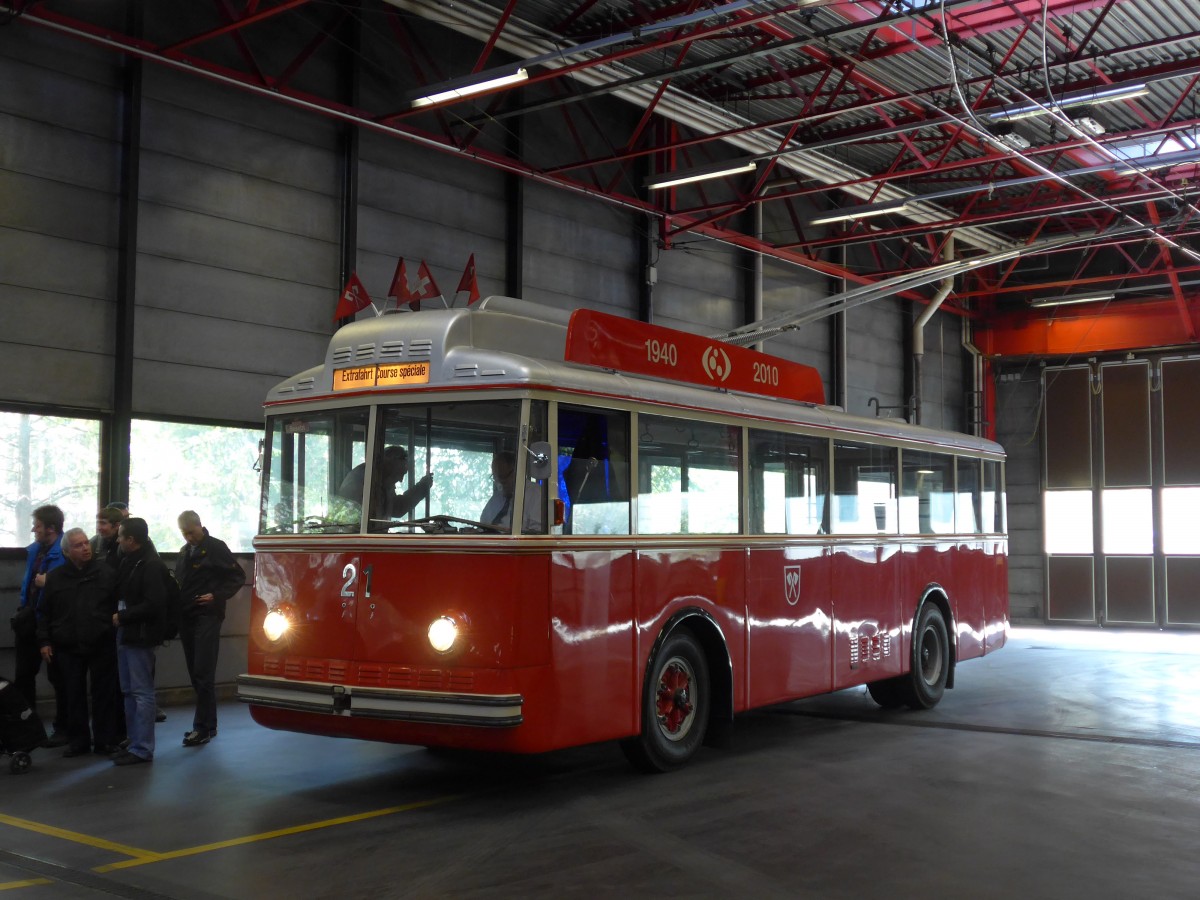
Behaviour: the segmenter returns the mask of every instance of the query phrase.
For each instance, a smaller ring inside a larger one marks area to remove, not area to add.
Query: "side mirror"
[[[550,443],[545,441],[538,441],[526,447],[529,454],[528,467],[528,474],[538,480],[544,480],[550,478],[552,473],[552,449]]]

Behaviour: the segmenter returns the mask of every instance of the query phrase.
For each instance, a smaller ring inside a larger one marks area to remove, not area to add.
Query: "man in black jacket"
[[[179,583],[183,612],[179,634],[189,674],[197,699],[192,729],[183,737],[183,747],[206,745],[217,733],[217,709],[215,687],[221,624],[225,614],[226,602],[245,584],[244,572],[224,542],[210,535],[196,512],[187,509],[178,516],[178,525],[186,542],[181,549],[176,566],[176,578]]]
[[[62,536],[66,563],[48,573],[41,600],[41,613],[37,633],[42,658],[59,666],[66,695],[66,734],[68,745],[63,756],[72,757],[86,754],[94,748],[97,755],[111,754],[120,738],[117,705],[117,658],[112,618],[116,610],[116,573],[106,565],[92,558],[90,543],[84,529],[72,528]],[[91,682],[91,723],[89,727],[88,688],[89,675]]]
[[[118,610],[113,616],[113,623],[117,628],[118,665],[129,743],[126,751],[112,759],[115,765],[123,766],[151,762],[154,756],[156,699],[154,682],[155,648],[162,643],[166,608],[166,579],[171,575],[149,539],[148,526],[144,519],[132,517],[121,522],[118,539],[122,554],[118,577]]]

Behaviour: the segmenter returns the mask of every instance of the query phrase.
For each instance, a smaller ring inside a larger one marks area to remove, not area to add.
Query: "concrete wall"
[[[78,44],[66,53],[62,44],[33,29],[0,28],[0,183],[0,285],[4,323],[0,336],[0,357],[4,362],[2,399],[103,408],[111,396],[119,175],[118,74],[107,55]]]
[[[143,97],[135,334],[134,410],[143,413],[254,421],[261,418],[261,396],[300,360],[323,354],[329,328],[329,300],[339,289],[339,168],[336,131],[330,123],[280,106],[264,110],[259,100],[167,70],[146,67]]]

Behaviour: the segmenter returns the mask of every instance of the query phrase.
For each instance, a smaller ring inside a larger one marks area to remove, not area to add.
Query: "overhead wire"
[[[1041,0],[1043,19],[1040,29],[1043,61],[1043,75],[1050,104],[1042,104],[1001,73],[996,73],[994,82],[1032,106],[1039,107],[1078,139],[1082,140],[1092,149],[1124,168],[1132,169],[1165,194],[1200,217],[1200,211],[1188,199],[1152,177],[1153,167],[1140,165],[1137,161],[1118,156],[1079,127],[1062,111],[1054,97],[1049,74],[1048,35],[1048,0]],[[1141,225],[1150,236],[1200,262],[1200,253],[1176,241],[1153,225],[1142,222],[1116,205],[1076,184],[1033,158],[1018,153],[1023,162],[1077,195],[1107,210],[1121,220]],[[950,28],[944,0],[939,0],[940,23],[946,52],[946,60],[957,99],[961,108],[971,120],[974,127],[968,130],[990,145],[1007,153],[1014,151],[994,136],[986,125],[980,121],[962,91],[957,75],[957,61],[949,38]],[[928,53],[936,52],[919,41],[913,41],[918,50]],[[966,123],[952,112],[939,110],[966,127]],[[963,52],[969,54],[974,51],[962,41]],[[922,98],[921,102],[930,108],[935,108]],[[1174,218],[1182,218],[1178,212]]]

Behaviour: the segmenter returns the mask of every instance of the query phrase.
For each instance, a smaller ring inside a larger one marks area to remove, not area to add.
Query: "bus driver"
[[[378,465],[371,496],[370,516],[376,519],[390,519],[404,517],[422,500],[428,496],[433,482],[433,473],[427,473],[405,492],[396,494],[397,485],[409,475],[408,454],[403,447],[396,445],[385,446]],[[346,475],[337,491],[338,496],[356,503],[362,503],[365,473],[365,462],[356,466]]]
[[[480,515],[479,521],[484,524],[497,526],[507,531],[511,529],[516,480],[516,467],[515,454],[510,451],[499,451],[494,454],[491,469],[494,485],[492,494]],[[527,533],[544,533],[542,509],[542,491],[540,485],[532,482],[526,485],[524,494],[523,531]]]

